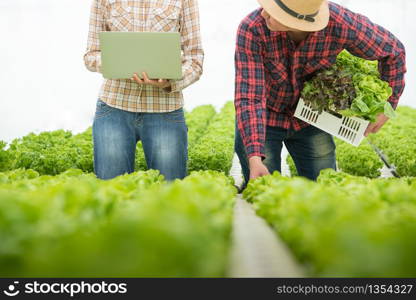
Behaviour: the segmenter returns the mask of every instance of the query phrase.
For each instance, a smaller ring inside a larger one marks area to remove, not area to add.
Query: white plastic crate
[[[338,116],[324,111],[321,113],[312,110],[311,106],[307,105],[302,99],[300,99],[294,116],[344,141],[358,147],[364,138],[364,134],[370,122],[356,117],[350,117]]]

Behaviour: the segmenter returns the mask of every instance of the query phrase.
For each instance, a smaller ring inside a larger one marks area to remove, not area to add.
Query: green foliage
[[[36,134],[32,133],[22,138],[13,140],[8,150],[3,150],[6,146],[5,142],[0,142],[0,171],[19,169],[31,169],[36,171],[41,175],[56,175],[71,169],[80,169],[86,172],[93,172],[93,146],[92,129],[88,128],[85,132],[75,135],[68,131],[60,130]],[[197,107],[191,113],[187,113],[189,160],[189,172],[201,170],[215,170],[228,172],[231,167],[233,152],[234,122],[234,105],[230,102],[223,108],[221,113],[217,115],[213,106],[207,105]],[[136,156],[135,167],[137,171],[147,169],[145,157],[141,141],[136,146]]]
[[[339,169],[342,171],[352,175],[369,177],[370,178],[376,178],[380,177],[381,173],[380,171],[383,166],[383,164],[379,157],[369,144],[363,142],[358,148],[347,143],[335,138],[336,148],[336,157]],[[286,161],[289,167],[292,177],[299,176],[294,162],[291,156],[288,154]]]
[[[244,193],[244,197],[252,202],[258,214],[266,219],[275,229],[313,276],[334,277],[412,277],[416,275],[416,239],[416,186],[414,180],[402,179],[380,179],[372,180],[336,172],[332,170],[326,170],[321,173],[317,183],[300,178],[291,179],[281,176],[277,173],[251,182]]]
[[[81,134],[75,135],[68,131],[60,130],[49,132],[43,132],[38,135],[32,133],[22,138],[13,140],[8,151],[9,154],[13,159],[10,169],[17,169],[22,168],[35,170],[43,175],[55,175],[72,168],[78,168],[88,172],[93,172],[93,159],[92,134],[91,128]]]
[[[8,144],[3,141],[0,141],[0,172],[2,172],[10,169],[11,160],[11,156],[9,152],[6,150],[5,149],[7,145]]]
[[[229,177],[215,172],[203,172],[191,174],[187,179],[169,184],[165,183],[157,171],[142,172],[121,176],[109,181],[97,180],[93,174],[86,174],[79,170],[70,170],[58,176],[40,176],[34,171],[17,170],[3,174],[0,186],[0,276],[6,277],[208,277],[224,275],[229,247],[233,203],[236,192]]]
[[[192,110],[193,111],[186,116],[186,121],[188,129],[188,144],[191,149],[200,139],[204,134],[207,128],[212,120],[216,114],[215,108],[211,105],[202,105],[204,106],[199,106]]]
[[[232,102],[228,102],[216,116],[211,121],[205,133],[194,146],[189,149],[189,162],[188,166],[189,172],[201,170],[213,170],[223,172],[227,175],[231,168],[234,151],[234,142],[235,114],[234,105]]]
[[[398,107],[397,112],[398,117],[386,123],[379,133],[368,136],[370,140],[377,146],[387,155],[390,162],[396,166],[399,175],[416,177],[416,121],[416,110],[409,107]]]
[[[336,145],[336,155],[339,169],[343,171],[352,175],[369,177],[370,178],[376,178],[380,177],[381,173],[380,171],[383,166],[383,162],[382,162],[377,154],[373,149],[368,143],[362,143],[359,147],[355,147],[349,144],[338,139],[335,139]]]
[[[390,117],[394,117],[394,111],[388,101],[392,94],[392,89],[387,82],[380,79],[380,75],[377,69],[377,62],[370,62],[352,55],[345,50],[339,54],[335,65],[328,69],[320,72],[312,79],[306,83],[302,92],[302,97],[304,101],[320,112],[324,110],[329,110],[337,112],[345,116],[354,116],[363,118],[373,122],[381,112]]]
[[[216,113],[215,108],[211,105],[203,105],[195,108],[189,113],[185,114],[186,123],[188,128],[188,149],[192,149],[199,140],[206,130],[210,122]],[[136,146],[136,157],[135,166],[136,170],[146,170],[147,166],[143,149],[141,141]]]
[[[296,166],[294,161],[290,154],[288,154],[286,158],[286,162],[289,168],[291,177],[299,176],[298,175],[298,174]]]

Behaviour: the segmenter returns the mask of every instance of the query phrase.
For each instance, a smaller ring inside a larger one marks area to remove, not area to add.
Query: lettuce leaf
[[[324,110],[333,111],[348,117],[356,116],[374,122],[379,114],[383,113],[390,118],[395,118],[394,110],[388,101],[392,94],[392,89],[387,82],[380,79],[376,61],[368,61],[354,56],[345,50],[338,55],[336,63],[328,69],[317,73],[310,81],[306,82],[301,93],[303,100],[315,110],[321,112]]]

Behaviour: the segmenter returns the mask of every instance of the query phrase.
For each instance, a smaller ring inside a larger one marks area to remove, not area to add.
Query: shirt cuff
[[[266,157],[265,152],[264,145],[258,144],[251,144],[246,147],[246,150],[248,158],[250,158],[254,156],[258,156],[262,158],[263,159]]]
[[[389,102],[394,110],[396,110],[397,106],[398,106],[399,100],[394,98],[390,98],[388,102]]]
[[[173,93],[180,92],[183,88],[181,82],[182,81],[176,81],[172,80],[171,82],[170,80],[170,87],[163,89],[168,93]]]

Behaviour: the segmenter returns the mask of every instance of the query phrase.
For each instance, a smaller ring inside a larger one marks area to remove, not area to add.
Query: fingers
[[[152,79],[149,78],[146,72],[144,72],[142,73],[144,80],[145,84],[153,85],[156,86],[160,86],[166,84],[166,80],[160,79],[156,80]]]
[[[373,133],[377,133],[385,124],[389,119],[389,118],[385,116],[383,115],[384,114],[380,115],[375,123],[371,123],[367,128],[364,134],[366,137],[370,134]]]
[[[133,77],[130,79],[132,80],[139,84],[144,84],[144,81],[138,77],[137,73],[134,73]]]
[[[374,133],[374,129],[376,128],[377,124],[378,123],[370,123],[366,130],[364,134],[365,138],[366,136],[367,138],[370,133]]]
[[[142,72],[142,75],[143,79],[140,79],[137,74],[138,73],[134,73],[133,77],[130,79],[132,80],[139,84],[152,85],[150,86],[160,87],[164,87],[167,85],[168,81],[164,79],[160,79],[154,80],[150,79],[147,73],[146,72]]]
[[[144,81],[146,84],[150,84],[154,83],[154,81],[149,79],[149,78],[146,72],[142,72],[142,75],[144,79]]]
[[[377,124],[379,125],[375,126],[372,132],[372,133],[376,133],[380,131],[384,124]]]
[[[252,173],[251,171],[250,175],[250,179],[254,180],[255,179],[261,177],[270,175],[271,174],[267,171],[263,172],[254,172]]]
[[[266,166],[264,164],[260,163],[250,168],[250,179],[256,179],[256,178],[265,176],[270,175],[270,173]]]

